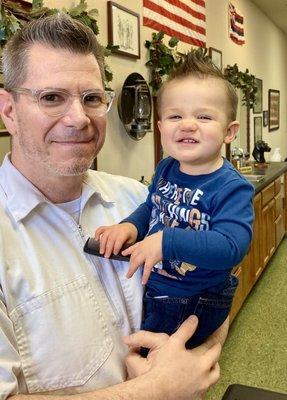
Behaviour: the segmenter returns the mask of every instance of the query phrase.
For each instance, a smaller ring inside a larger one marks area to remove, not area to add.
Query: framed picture
[[[264,111],[263,112],[263,127],[266,127],[268,124],[268,110]]]
[[[278,90],[269,89],[268,94],[268,104],[269,112],[268,129],[269,131],[273,131],[279,129],[280,111],[280,91]]]
[[[209,56],[211,60],[216,67],[222,71],[222,53],[221,51],[211,47],[209,47]]]
[[[257,91],[255,95],[255,102],[253,106],[253,114],[262,113],[262,100],[263,84],[262,80],[258,78],[255,78],[256,83]]]
[[[258,117],[254,117],[254,142],[255,144],[258,140],[262,140],[262,117],[260,116],[256,116]]]
[[[125,56],[136,58],[140,58],[140,15],[126,8],[111,1],[107,1],[108,13],[108,41],[110,45],[119,46],[119,48],[116,52]]]

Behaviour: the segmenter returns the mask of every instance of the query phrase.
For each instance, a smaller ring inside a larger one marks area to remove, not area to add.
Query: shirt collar
[[[14,167],[10,160],[10,154],[6,154],[0,170],[0,185],[7,199],[7,207],[9,211],[13,216],[17,222],[24,218],[39,205],[43,203],[51,203],[31,182]],[[112,196],[112,192],[108,187],[104,187],[99,183],[97,186],[98,179],[91,179],[91,171],[88,171],[85,175],[83,183],[81,206],[81,212],[91,197],[96,196],[98,201],[104,204],[114,203],[116,199]],[[100,186],[101,192],[98,191]]]

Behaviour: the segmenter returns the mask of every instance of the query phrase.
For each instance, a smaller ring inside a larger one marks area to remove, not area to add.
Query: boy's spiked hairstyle
[[[236,120],[237,109],[238,103],[238,97],[234,88],[231,83],[227,80],[223,74],[212,62],[209,58],[203,55],[203,53],[193,49],[185,55],[183,62],[175,69],[171,73],[168,78],[163,84],[158,92],[157,99],[157,105],[159,116],[161,115],[161,109],[160,111],[162,97],[163,93],[168,86],[170,82],[187,78],[188,77],[194,77],[199,79],[212,78],[222,81],[225,87],[229,106],[228,117],[228,122]]]

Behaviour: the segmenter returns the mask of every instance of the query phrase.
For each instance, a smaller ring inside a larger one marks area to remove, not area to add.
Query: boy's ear
[[[12,135],[16,133],[15,115],[14,112],[15,107],[14,106],[14,100],[12,99],[12,95],[5,90],[4,89],[0,89],[0,113],[2,120],[4,123],[8,132]]]
[[[233,121],[228,125],[227,130],[227,132],[224,139],[224,143],[228,144],[232,142],[236,137],[237,132],[239,131],[239,127],[240,125],[238,121]]]

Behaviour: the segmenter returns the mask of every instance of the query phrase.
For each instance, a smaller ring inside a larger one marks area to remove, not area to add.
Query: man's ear
[[[236,135],[239,130],[240,125],[238,121],[233,121],[228,125],[227,130],[227,132],[224,139],[224,143],[228,144],[232,142],[236,137]]]
[[[7,90],[1,89],[0,92],[0,114],[8,132],[12,135],[16,133],[15,114],[15,104],[11,94],[6,91]]]

